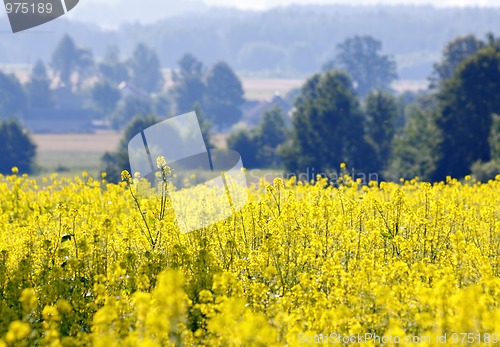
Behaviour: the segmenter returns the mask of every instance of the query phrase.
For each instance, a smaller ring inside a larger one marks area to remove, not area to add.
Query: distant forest
[[[500,35],[500,9],[482,8],[458,8],[436,9],[432,7],[396,6],[375,6],[355,7],[334,5],[294,6],[262,12],[243,11],[231,9],[212,9],[197,13],[168,18],[151,25],[126,24],[115,30],[103,29],[95,24],[83,23],[61,19],[34,30],[16,35],[2,35],[0,42],[0,64],[34,63],[38,59],[49,60],[51,54],[64,33],[68,32],[83,46],[91,49],[99,59],[110,45],[117,45],[123,56],[130,55],[137,43],[143,42],[158,52],[161,64],[166,68],[173,68],[185,53],[190,52],[207,64],[222,60],[228,63],[242,74],[291,77],[306,76],[318,70],[334,56],[336,45],[348,37],[356,35],[370,35],[383,43],[383,54],[393,55],[397,63],[399,78],[404,79],[426,79],[431,72],[433,63],[439,60],[442,48],[452,39],[460,35],[473,34],[482,38],[487,32]],[[0,22],[0,32],[10,32],[7,20]]]

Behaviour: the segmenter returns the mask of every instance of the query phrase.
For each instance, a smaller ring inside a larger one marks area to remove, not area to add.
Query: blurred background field
[[[37,133],[31,135],[37,147],[36,170],[35,177],[46,176],[56,171],[61,177],[72,177],[85,171],[94,176],[99,175],[102,169],[101,159],[104,153],[115,151],[123,133],[113,130],[99,130],[94,133],[41,134]],[[294,89],[300,88],[305,81],[301,79],[252,77],[245,77],[241,79],[246,98],[253,100],[271,100],[276,94],[285,95]],[[394,82],[393,87],[398,93],[421,90],[426,87],[427,81],[411,80],[404,80]],[[212,134],[212,143],[219,148],[226,148],[227,133],[217,132]],[[25,72],[30,70],[25,66],[6,66],[7,70],[22,78]],[[281,170],[270,169],[258,174],[263,175],[269,173],[273,176],[277,175]]]
[[[47,133],[43,134],[37,133],[32,134],[32,138],[37,147],[36,169],[35,177],[41,177],[56,172],[63,177],[72,177],[85,171],[94,176],[98,175],[102,169],[101,159],[104,153],[114,151],[117,147],[123,132],[112,130],[99,130],[94,133],[73,133],[59,134]],[[242,84],[244,88],[246,98],[254,100],[265,100],[270,99],[277,94],[285,95],[293,89],[301,86],[304,81],[299,79],[242,77]],[[15,74],[20,79],[28,80],[30,67],[21,65],[0,66],[2,70]],[[212,143],[219,148],[225,148],[227,134],[219,132],[212,134]]]
[[[120,133],[115,131],[110,130],[108,131],[99,131],[94,134],[34,134],[33,139],[36,144],[38,149],[36,163],[38,169],[35,176],[46,176],[51,173],[56,172],[64,176],[72,177],[85,171],[92,175],[98,175],[100,170],[102,155],[107,151],[112,151],[116,149],[120,138]]]

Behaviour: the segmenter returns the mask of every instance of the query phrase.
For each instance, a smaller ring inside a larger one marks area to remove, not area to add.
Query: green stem
[[[140,206],[139,202],[134,194],[130,185],[128,185],[129,190],[137,206],[143,220],[147,229],[149,238],[150,239],[150,243],[153,249],[154,249],[156,244],[155,240],[152,235],[148,224],[144,214]]]

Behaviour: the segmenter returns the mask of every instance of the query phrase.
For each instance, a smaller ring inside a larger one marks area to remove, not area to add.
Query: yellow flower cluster
[[[351,346],[408,345],[418,340],[418,346],[457,345],[498,345],[500,329],[500,177],[483,185],[470,179],[462,182],[453,179],[431,185],[417,180],[364,185],[346,178],[341,186],[333,186],[323,178],[311,183],[277,179],[271,185],[262,180],[248,189],[249,203],[227,219],[188,234],[180,233],[173,213],[162,196],[142,196],[130,174],[123,172],[124,182],[117,185],[85,175],[71,179],[61,179],[55,174],[39,183],[14,171],[12,175],[0,177],[0,346],[262,346],[347,345]],[[217,213],[207,201],[206,214]]]

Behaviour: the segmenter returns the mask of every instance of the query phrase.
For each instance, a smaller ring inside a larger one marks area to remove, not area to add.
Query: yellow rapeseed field
[[[200,230],[185,234],[179,233],[169,202],[157,197],[140,197],[128,176],[118,185],[83,174],[73,179],[61,179],[54,175],[38,182],[13,170],[13,174],[0,178],[0,346],[297,346],[320,345],[379,346],[498,345],[500,328],[500,179],[481,184],[467,178],[462,182],[453,179],[434,184],[412,181],[363,185],[346,177],[342,184],[333,186],[323,179],[307,184],[277,178],[271,186],[263,180],[248,189],[249,203],[230,218]]]

